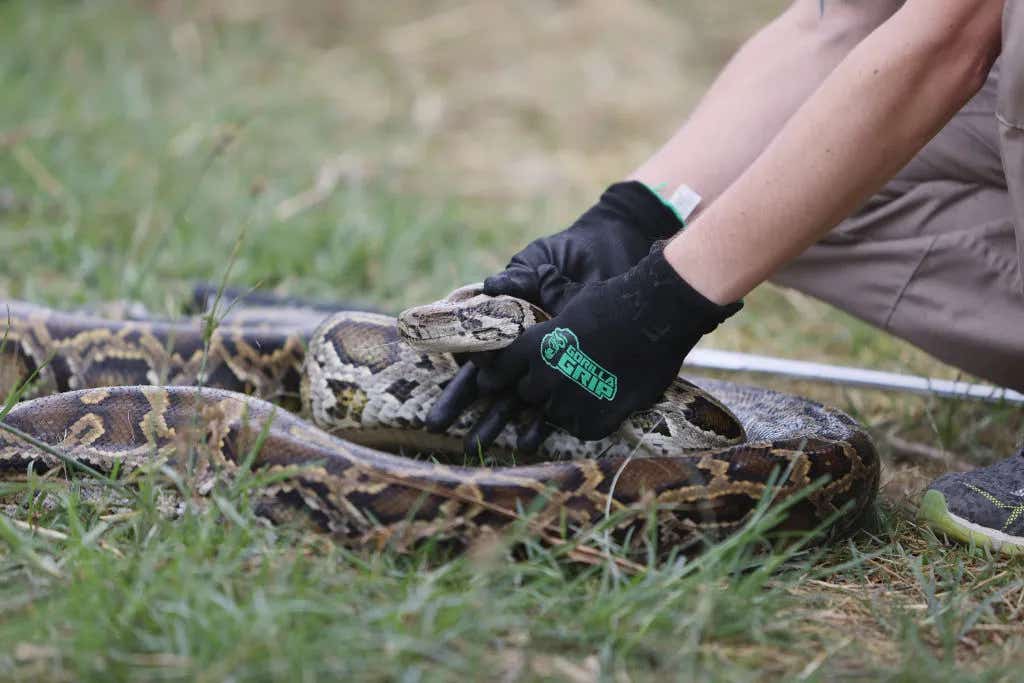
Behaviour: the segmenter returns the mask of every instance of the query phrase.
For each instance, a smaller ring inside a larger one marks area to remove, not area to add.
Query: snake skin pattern
[[[258,508],[274,520],[305,518],[347,545],[408,547],[427,539],[466,542],[530,515],[529,530],[548,540],[610,519],[621,537],[652,523],[664,548],[692,544],[696,539],[718,538],[742,526],[774,481],[775,501],[785,500],[826,479],[786,512],[784,529],[813,529],[832,517],[832,534],[852,530],[878,492],[879,460],[869,436],[847,415],[799,397],[726,382],[699,379],[703,390],[681,377],[654,409],[633,415],[614,436],[583,444],[563,433],[551,436],[535,462],[493,467],[470,467],[394,455],[408,449],[443,454],[461,452],[461,437],[473,422],[472,411],[443,436],[425,432],[422,419],[458,366],[449,350],[477,350],[469,336],[436,320],[439,315],[469,326],[486,346],[501,336],[505,344],[544,314],[525,304],[483,303],[470,291],[402,315],[400,320],[369,312],[341,312],[326,317],[321,311],[258,306],[235,310],[209,335],[201,320],[113,320],[84,313],[63,313],[17,302],[0,303],[8,321],[0,323],[0,398],[36,373],[32,398],[16,405],[4,421],[31,438],[0,430],[0,474],[60,466],[60,461],[32,440],[55,448],[94,469],[125,473],[161,458],[173,465],[199,463],[190,473],[201,480],[231,475],[266,429],[254,468],[283,475],[262,491]],[[491,457],[514,456],[515,425],[500,436]],[[306,420],[280,407],[301,411]]]

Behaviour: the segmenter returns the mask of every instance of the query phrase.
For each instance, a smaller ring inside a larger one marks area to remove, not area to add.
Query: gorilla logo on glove
[[[598,399],[614,400],[617,392],[617,377],[586,355],[580,347],[578,337],[569,328],[557,328],[543,336],[541,343],[541,355],[546,364],[558,371]]]

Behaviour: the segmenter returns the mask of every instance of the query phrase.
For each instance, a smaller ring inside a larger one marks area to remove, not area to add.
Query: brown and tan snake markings
[[[501,348],[544,313],[513,298],[488,299],[465,287],[447,300],[403,313],[398,319],[373,313],[300,311],[267,307],[239,309],[227,317],[212,337],[205,364],[201,321],[111,320],[80,313],[62,313],[19,302],[0,302],[11,323],[0,322],[0,397],[39,369],[33,397],[16,405],[4,421],[96,470],[129,472],[160,456],[176,463],[185,452],[201,454],[195,477],[230,476],[266,428],[254,468],[290,474],[262,490],[258,509],[273,519],[291,519],[300,511],[340,542],[355,546],[388,544],[403,549],[428,538],[465,542],[518,521],[522,510],[532,511],[531,529],[550,539],[564,527],[587,528],[609,517],[625,532],[652,519],[663,545],[687,544],[698,538],[718,538],[743,525],[776,478],[776,501],[812,491],[785,512],[784,528],[812,530],[841,510],[830,530],[834,535],[854,529],[877,493],[880,461],[865,431],[845,414],[799,397],[721,381],[678,379],[653,409],[632,415],[610,438],[583,443],[563,433],[553,434],[533,461],[505,467],[464,467],[394,455],[404,449],[454,454],[475,418],[472,410],[444,435],[429,434],[422,428],[428,409],[458,367],[450,352]],[[59,459],[7,431],[0,431],[0,471],[7,476],[60,465]],[[517,427],[508,426],[495,443],[494,456],[511,454]]]

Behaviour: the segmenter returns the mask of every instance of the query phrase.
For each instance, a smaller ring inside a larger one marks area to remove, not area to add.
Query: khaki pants
[[[1024,391],[1024,184],[1024,0],[1006,0],[1003,54],[982,90],[926,148],[858,212],[779,273],[773,281],[824,300],[922,348],[939,359],[1007,387]]]

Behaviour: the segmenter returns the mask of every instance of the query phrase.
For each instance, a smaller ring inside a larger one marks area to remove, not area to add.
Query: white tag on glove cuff
[[[674,209],[684,223],[702,201],[702,197],[687,185],[681,184],[671,196],[668,202]]]

